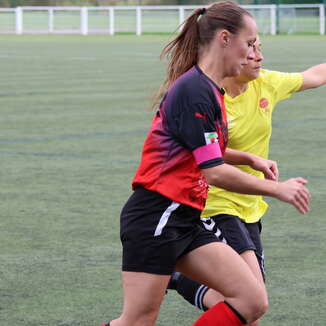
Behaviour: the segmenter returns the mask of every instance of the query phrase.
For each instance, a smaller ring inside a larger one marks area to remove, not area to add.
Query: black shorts
[[[225,214],[221,214],[208,218],[201,218],[201,219],[206,230],[213,232],[218,238],[220,240],[226,243],[231,246],[234,250],[240,254],[247,250],[251,250],[255,251],[256,256],[264,279],[265,281],[264,253],[261,240],[261,234],[262,226],[260,221],[253,223],[246,223],[240,220],[240,218],[236,216]]]
[[[127,271],[142,272],[165,275],[170,275],[175,270],[177,259],[195,249],[206,244],[219,241],[214,234],[205,230],[202,226],[200,220],[201,211],[186,205],[177,203],[155,192],[147,190],[143,188],[137,188],[126,203],[122,211],[120,225],[121,229],[120,234],[121,240],[123,247],[122,270]]]

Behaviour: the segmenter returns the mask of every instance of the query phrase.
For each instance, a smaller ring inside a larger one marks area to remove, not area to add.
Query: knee
[[[144,309],[136,311],[124,311],[120,317],[119,319],[119,323],[117,323],[117,326],[127,326],[131,325],[136,326],[154,326],[158,315],[159,310],[149,305],[149,306]],[[115,326],[114,322],[112,326]]]
[[[140,315],[139,316],[136,323],[133,323],[133,325],[138,326],[154,326],[155,323],[158,316],[159,310],[158,311],[157,307],[151,307],[150,304],[144,312]]]
[[[157,317],[149,314],[145,315],[139,316],[135,319],[136,318],[129,318],[132,316],[124,316],[121,318],[119,323],[117,323],[117,325],[126,326],[132,325],[135,326],[154,326],[155,324],[156,318]],[[115,326],[115,324],[111,322],[112,326]]]
[[[257,320],[260,318],[268,311],[269,305],[268,300],[266,292],[265,294],[261,296],[256,299],[252,300],[248,318],[251,326],[258,326],[259,321]]]
[[[136,324],[133,325],[137,326],[154,326],[156,319],[157,318],[154,318],[148,315],[149,316],[146,316],[138,320]]]
[[[258,326],[260,321],[261,320],[257,320],[249,324],[249,326]]]

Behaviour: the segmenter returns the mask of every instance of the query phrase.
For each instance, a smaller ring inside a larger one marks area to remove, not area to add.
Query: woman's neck
[[[238,96],[246,91],[248,87],[248,83],[247,81],[243,81],[235,77],[227,77],[229,78],[225,78],[222,83],[222,87],[223,87],[229,96],[233,98]]]
[[[199,67],[203,72],[206,75],[212,80],[220,87],[222,87],[222,83],[224,76],[224,69],[222,61],[215,57],[215,58],[209,55],[205,55],[197,63]]]

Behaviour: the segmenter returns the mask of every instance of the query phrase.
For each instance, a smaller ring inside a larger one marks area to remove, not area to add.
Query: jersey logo
[[[218,142],[218,137],[217,132],[206,132],[208,133],[204,133],[206,144],[206,145],[216,143]]]
[[[259,105],[262,111],[266,113],[269,112],[268,105],[269,107],[269,102],[267,98],[261,98],[259,102]]]
[[[201,114],[197,112],[196,111],[194,115],[196,116],[194,117],[198,117],[206,121],[206,114]]]

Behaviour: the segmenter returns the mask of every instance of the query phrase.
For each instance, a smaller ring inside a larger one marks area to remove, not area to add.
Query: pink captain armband
[[[206,161],[212,160],[213,159],[222,158],[222,155],[220,147],[218,142],[214,143],[213,143],[196,148],[196,149],[192,152],[198,165]]]

